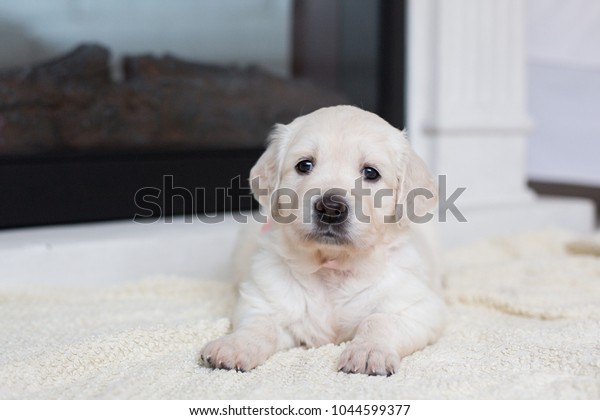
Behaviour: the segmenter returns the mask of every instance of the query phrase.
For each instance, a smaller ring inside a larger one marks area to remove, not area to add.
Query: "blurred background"
[[[390,58],[395,43],[402,57],[404,1],[314,0],[299,1],[289,0],[175,0],[169,4],[156,0],[132,0],[125,3],[114,0],[101,1],[83,0],[49,0],[42,3],[32,1],[14,2],[0,0],[0,32],[4,41],[0,53],[0,66],[8,68],[36,63],[66,53],[82,43],[99,43],[111,51],[110,63],[113,76],[119,78],[122,73],[121,60],[126,55],[152,54],[159,56],[170,54],[185,60],[220,65],[257,66],[275,75],[286,78],[299,77],[309,78],[322,86],[346,92],[350,100],[371,110],[383,110],[381,97],[391,93],[380,91],[381,79],[389,72]]]
[[[596,205],[600,204],[600,113],[600,2],[581,0],[558,1],[528,0],[526,33],[529,109],[535,125],[529,138],[527,154],[527,172],[533,186],[542,191],[587,196],[595,200]]]
[[[519,197],[499,194],[498,200],[532,203],[537,194],[586,198],[586,204],[574,209],[573,218],[588,218],[590,202],[600,203],[600,3],[594,0],[453,0],[449,1],[355,0],[130,0],[80,0],[0,1],[0,184],[5,198],[0,206],[0,226],[7,227],[131,218],[137,209],[132,197],[140,187],[164,188],[162,175],[171,174],[181,188],[206,187],[208,194],[192,206],[184,200],[166,200],[160,214],[238,210],[241,205],[213,197],[212,191],[239,175],[244,178],[261,151],[270,126],[323,106],[347,102],[378,113],[399,128],[407,126],[416,148],[436,172],[452,176],[453,168],[463,168],[456,185],[473,186],[468,202],[476,206],[492,203],[478,188],[488,177],[501,190],[520,190]],[[468,96],[469,88],[486,94],[474,108],[451,95]],[[517,102],[492,102],[505,82]],[[514,179],[514,184],[501,186],[503,179]],[[460,82],[451,82],[461,74],[469,75]],[[470,164],[479,159],[484,169]],[[550,213],[565,212],[556,205]],[[487,118],[505,113],[507,118]],[[513,137],[503,142],[503,132]],[[578,227],[590,227],[587,220]]]

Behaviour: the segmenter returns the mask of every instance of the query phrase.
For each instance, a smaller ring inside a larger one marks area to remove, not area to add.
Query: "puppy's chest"
[[[330,343],[340,343],[351,339],[358,325],[370,312],[374,304],[370,301],[372,296],[359,281],[344,281],[338,278],[324,279],[316,276],[310,280],[310,287],[305,288],[304,300],[301,304],[303,309],[298,312],[299,316],[290,327],[300,342],[309,346],[318,346]]]

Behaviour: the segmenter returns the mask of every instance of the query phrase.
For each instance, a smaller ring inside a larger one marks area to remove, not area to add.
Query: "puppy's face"
[[[253,192],[263,207],[268,209],[275,222],[281,225],[289,239],[304,244],[332,247],[369,247],[380,241],[390,229],[397,229],[397,205],[402,204],[409,190],[422,186],[435,194],[433,180],[421,160],[414,154],[403,134],[375,115],[351,106],[338,106],[319,110],[295,120],[287,126],[277,126],[272,133],[267,150],[252,170]],[[263,191],[259,192],[257,179]]]

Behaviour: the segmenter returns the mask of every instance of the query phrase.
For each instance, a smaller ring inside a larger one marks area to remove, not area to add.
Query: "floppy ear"
[[[399,187],[397,193],[397,204],[401,205],[402,213],[397,215],[401,222],[416,221],[411,216],[415,215],[419,218],[423,216],[437,204],[438,198],[438,193],[437,184],[434,177],[424,162],[414,151],[406,139],[404,132],[401,133],[405,144],[404,151],[399,162]]]
[[[284,144],[287,140],[287,130],[286,126],[280,124],[276,124],[269,135],[267,142],[267,148],[265,151],[250,171],[250,184],[253,195],[263,208],[268,210],[268,214],[270,214],[271,202],[271,196],[273,192],[278,187],[281,170],[281,163],[283,159],[283,154]]]

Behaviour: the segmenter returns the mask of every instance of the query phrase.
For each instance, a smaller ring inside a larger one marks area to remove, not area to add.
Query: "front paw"
[[[393,374],[398,370],[400,363],[400,358],[396,352],[365,342],[357,342],[351,341],[347,346],[341,355],[338,370],[347,373],[359,373],[371,375],[385,375],[389,376]]]
[[[202,350],[200,354],[200,361],[209,367],[224,369],[233,369],[244,372],[253,369],[259,365],[263,364],[272,353],[269,348],[269,346],[243,334],[239,334],[233,333],[208,343]]]

